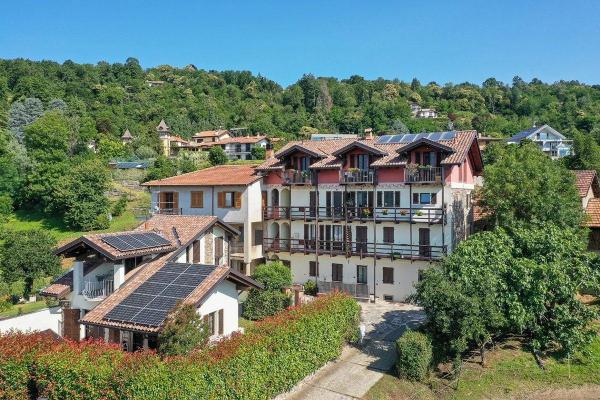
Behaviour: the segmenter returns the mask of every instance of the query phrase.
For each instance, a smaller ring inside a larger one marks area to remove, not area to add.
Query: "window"
[[[236,144],[235,147],[235,152],[239,153],[240,152],[242,151],[242,147],[241,144]]]
[[[378,191],[377,194],[377,207],[400,207],[400,191]]]
[[[366,284],[367,282],[367,266],[365,265],[357,265],[357,284]]]
[[[435,193],[413,193],[413,204],[429,205],[430,204],[432,205],[437,204],[437,194]]]
[[[314,277],[316,277],[318,274],[318,266],[317,262],[313,261],[310,261],[309,264],[309,276]]]
[[[215,240],[214,244],[215,248],[214,252],[215,259],[214,264],[219,266],[221,262],[221,258],[223,257],[223,247],[224,242],[222,237],[216,237]]]
[[[369,155],[367,154],[355,154],[350,156],[350,167],[353,168],[357,168],[361,170],[368,170],[369,168]]]
[[[333,263],[332,266],[332,281],[341,282],[343,279],[343,265],[341,264]]]
[[[383,297],[384,301],[393,301],[393,296],[391,295],[384,295]]]
[[[224,331],[224,310],[223,309],[210,313],[204,316],[204,321],[208,329],[210,336],[217,335],[223,335]]]
[[[218,208],[241,208],[241,192],[218,192]]]
[[[262,245],[263,239],[263,230],[258,230],[258,229],[254,231],[254,245]]]
[[[393,268],[389,267],[383,267],[383,283],[386,284],[393,284],[394,282],[394,277],[393,279],[394,272]]]
[[[383,242],[386,243],[394,243],[394,227],[384,227],[383,230]]]
[[[202,208],[204,207],[203,202],[203,191],[192,191],[191,194],[191,203],[190,207],[193,208]]]
[[[178,209],[178,192],[159,192],[159,202],[158,206],[160,210],[174,210]]]

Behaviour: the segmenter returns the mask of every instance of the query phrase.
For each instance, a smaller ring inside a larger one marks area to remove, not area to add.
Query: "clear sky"
[[[259,73],[284,85],[292,84],[304,73],[342,78],[357,74],[369,78],[397,78],[408,81],[415,76],[423,82],[481,82],[490,76],[509,83],[516,74],[527,80],[536,77],[545,81],[576,80],[594,84],[600,84],[600,0],[508,0],[452,1],[448,0],[340,1],[281,0],[277,1],[195,1],[165,0],[161,1],[93,0],[70,1],[54,0],[2,0],[0,4],[0,58],[23,58],[92,63],[99,61],[124,62],[127,57],[136,57],[144,67],[166,64],[182,66],[192,63],[201,69],[232,70],[248,70]]]

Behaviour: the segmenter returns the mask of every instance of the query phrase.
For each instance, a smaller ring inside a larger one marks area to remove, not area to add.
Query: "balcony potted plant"
[[[416,211],[415,215],[419,217],[423,216],[423,212],[421,210],[417,210],[419,211]]]
[[[405,216],[407,215],[407,211],[403,209],[404,210],[400,210],[400,214],[401,216]]]
[[[371,209],[367,207],[364,207],[362,210],[362,216],[366,218],[370,217],[371,215]]]
[[[419,167],[418,164],[414,163],[410,163],[408,164],[407,164],[405,169],[407,177],[415,177],[417,176]]]
[[[388,215],[388,209],[383,209],[382,212],[383,215]]]

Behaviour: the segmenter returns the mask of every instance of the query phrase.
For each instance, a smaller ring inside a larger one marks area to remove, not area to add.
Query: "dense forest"
[[[469,83],[453,84],[421,83],[415,78],[409,83],[398,80],[367,80],[357,75],[343,80],[306,74],[286,89],[264,77],[245,71],[203,71],[191,66],[180,68],[165,66],[143,69],[135,58],[128,58],[125,63],[78,64],[68,60],[62,64],[50,61],[0,60],[0,216],[14,209],[36,209],[62,218],[68,226],[86,230],[109,226],[109,204],[102,194],[107,191],[111,180],[105,168],[108,160],[133,158],[156,159],[155,168],[148,176],[161,177],[196,168],[187,159],[178,163],[158,157],[159,145],[155,127],[164,118],[175,133],[185,137],[204,129],[243,127],[249,132],[289,138],[304,137],[315,132],[361,133],[370,126],[378,133],[397,133],[435,131],[451,129],[474,129],[491,136],[508,136],[536,124],[547,123],[575,140],[576,157],[566,160],[570,168],[600,168],[600,86],[564,81],[548,84],[535,79],[528,83],[516,76],[509,85],[491,78],[479,85]],[[438,110],[440,118],[418,119],[411,115],[410,103]],[[129,129],[135,140],[129,145],[122,144],[119,138],[125,129]],[[96,153],[88,145],[96,143]],[[148,81],[159,81],[155,86]]]

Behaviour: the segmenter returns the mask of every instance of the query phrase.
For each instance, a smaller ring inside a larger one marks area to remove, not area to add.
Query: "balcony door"
[[[430,229],[428,228],[420,228],[419,231],[419,255],[423,257],[430,257],[431,255],[430,238]]]
[[[334,217],[341,218],[343,215],[343,191],[326,191],[326,217]]]
[[[312,191],[309,194],[309,212],[311,217],[315,217],[316,215],[317,199],[316,192]]]
[[[367,229],[369,229],[365,226],[356,226],[356,252],[359,253],[366,253],[367,251]]]

